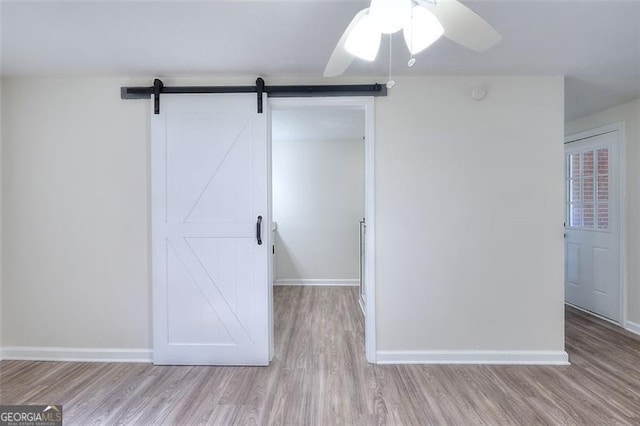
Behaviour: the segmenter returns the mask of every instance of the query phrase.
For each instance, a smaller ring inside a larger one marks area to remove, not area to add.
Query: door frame
[[[616,145],[617,151],[617,158],[618,178],[616,183],[618,184],[618,219],[619,223],[618,228],[619,293],[619,316],[616,322],[589,311],[585,312],[626,328],[626,303],[627,281],[626,265],[627,261],[626,242],[626,212],[627,204],[626,185],[625,142],[626,138],[625,131],[625,122],[621,121],[566,135],[564,141],[564,145],[593,137],[615,132],[617,131]],[[585,310],[570,304],[568,304],[580,310]],[[565,181],[566,179],[566,166],[565,168]],[[565,207],[566,205],[566,193],[565,195]],[[567,214],[565,211],[565,221]]]
[[[375,269],[375,169],[375,103],[373,97],[306,97],[302,98],[269,98],[269,110],[290,110],[320,107],[363,110],[365,115],[364,166],[364,186],[365,214],[367,230],[365,237],[365,278],[364,282],[365,294],[365,344],[366,360],[370,363],[376,364],[376,323],[375,308],[376,304],[375,291],[376,286]],[[269,150],[268,157],[271,165],[271,116],[269,111],[268,123],[269,129]],[[272,192],[271,169],[269,168],[270,173],[268,190],[270,209]],[[274,325],[273,321],[270,326],[271,334],[271,346],[273,351]],[[273,311],[273,297],[271,293],[270,307]]]

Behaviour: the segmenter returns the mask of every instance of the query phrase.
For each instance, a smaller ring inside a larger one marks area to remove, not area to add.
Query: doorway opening
[[[622,144],[622,124],[614,124],[567,136],[565,140],[565,196],[566,206],[565,229],[565,301],[568,305],[623,326],[625,286],[624,273],[625,269],[624,230],[624,179]]]
[[[358,308],[359,303],[364,315],[364,341],[366,360],[375,364],[375,274],[374,262],[375,244],[373,151],[374,145],[373,98],[302,98],[270,99],[271,147],[271,174],[272,244],[271,281],[276,288],[271,295],[271,355],[275,353],[275,334],[293,318],[274,318],[275,303],[281,303],[299,290],[304,293],[310,309],[319,303],[325,303],[323,310],[334,309],[326,304],[341,304],[346,300],[347,310],[336,314],[362,318]],[[318,286],[341,286],[333,293],[327,293],[332,289]],[[335,294],[342,294],[340,301],[335,298]]]

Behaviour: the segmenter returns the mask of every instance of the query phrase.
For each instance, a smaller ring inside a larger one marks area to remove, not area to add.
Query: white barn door
[[[269,337],[270,293],[269,277],[270,219],[268,204],[268,142],[267,113],[257,114],[256,94],[163,95],[160,106],[160,114],[151,116],[152,255],[153,325],[153,359],[156,364],[225,365],[267,365],[269,361]]]

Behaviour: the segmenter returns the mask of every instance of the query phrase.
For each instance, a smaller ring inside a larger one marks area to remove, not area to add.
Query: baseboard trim
[[[640,335],[640,324],[635,323],[630,321],[625,321],[624,327],[627,331]]]
[[[599,314],[576,305],[569,303],[565,301],[565,305],[566,305],[577,310],[596,318],[612,324],[618,326],[622,327],[622,323],[619,321],[608,318],[603,316]]]
[[[568,355],[565,351],[484,351],[463,350],[459,351],[377,351],[377,364],[498,364],[521,365],[570,365]]]
[[[357,279],[278,279],[274,281],[274,285],[279,286],[358,286],[360,281]]]
[[[5,347],[0,350],[0,359],[7,360],[55,361],[84,362],[118,362],[141,363],[152,363],[152,350],[148,349],[126,349],[104,348],[72,348],[50,347]]]

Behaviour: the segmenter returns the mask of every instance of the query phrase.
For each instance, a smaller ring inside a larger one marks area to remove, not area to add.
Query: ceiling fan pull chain
[[[407,66],[412,68],[415,64],[416,60],[413,53],[413,46],[409,46],[410,56],[409,61],[408,59]],[[409,22],[409,30],[412,35],[413,33],[413,27],[414,21],[413,17],[414,13],[414,8],[412,8],[411,14],[411,18]],[[411,37],[411,44],[413,44],[413,37]]]
[[[395,86],[395,81],[391,79],[392,69],[392,39],[393,35],[391,33],[389,36],[389,48],[388,69],[388,80],[386,84],[386,88],[390,89]]]

